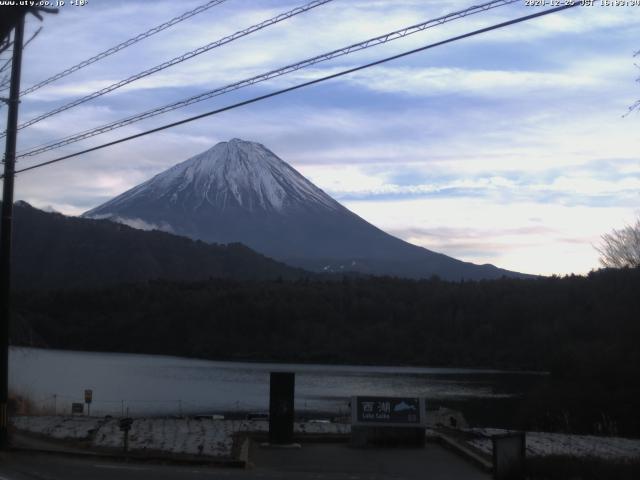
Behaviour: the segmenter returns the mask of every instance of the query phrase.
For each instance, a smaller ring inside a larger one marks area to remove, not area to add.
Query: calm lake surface
[[[84,389],[93,389],[92,415],[119,414],[142,415],[186,414],[244,411],[264,411],[268,409],[269,371],[290,371],[296,373],[296,411],[347,413],[347,401],[351,395],[420,396],[435,402],[447,401],[504,399],[522,394],[541,375],[528,373],[513,373],[491,370],[444,368],[278,364],[209,361],[166,356],[65,351],[12,347],[10,351],[10,391],[28,397],[36,406],[60,413],[69,413],[72,402],[84,402]]]

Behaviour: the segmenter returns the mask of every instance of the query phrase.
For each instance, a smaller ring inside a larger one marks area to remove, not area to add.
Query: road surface
[[[194,466],[161,465],[153,463],[119,461],[94,457],[86,458],[65,455],[23,452],[1,453],[0,458],[0,480],[185,480],[218,479],[241,480],[250,479],[273,480],[277,479],[324,480],[414,480],[427,478],[431,480],[489,480],[491,476],[482,472],[466,461],[437,445],[429,445],[424,449],[353,450],[342,444],[309,444],[298,450],[263,449],[256,445],[252,446],[250,459],[256,465],[246,469]]]

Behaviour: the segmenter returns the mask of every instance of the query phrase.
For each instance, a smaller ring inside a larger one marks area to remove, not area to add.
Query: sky
[[[638,65],[640,6],[608,7],[597,5],[575,8],[425,51],[375,67],[17,176],[16,199],[71,215],[78,215],[183,160],[234,137],[260,142],[352,211],[391,234],[415,244],[464,260],[534,274],[584,274],[599,267],[597,247],[602,234],[632,223],[640,214],[640,113],[624,114],[640,97]],[[335,0],[19,131],[18,151],[112,121],[479,3],[460,0]],[[306,3],[286,0],[230,0],[22,98],[20,109],[21,122],[179,55]],[[64,5],[57,16],[47,15],[42,23],[30,16],[26,37],[43,25],[43,29],[25,50],[21,84],[24,88],[205,2],[195,1],[136,0],[90,0],[83,6]],[[19,159],[19,168],[95,145],[517,17],[543,10],[521,1],[320,64],[35,157]]]

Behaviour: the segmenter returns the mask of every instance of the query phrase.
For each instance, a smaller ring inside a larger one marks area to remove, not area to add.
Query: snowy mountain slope
[[[127,208],[130,202],[149,201],[165,201],[178,208],[195,211],[209,205],[222,211],[239,208],[249,211],[265,210],[279,212],[302,206],[318,208],[330,211],[342,208],[337,202],[260,144],[234,139],[228,142],[222,142],[208,150],[172,167],[171,168],[86,214],[92,217],[102,212]]]
[[[477,266],[409,244],[382,231],[348,210],[310,182],[294,169],[261,144],[235,139],[216,145],[212,148],[172,167],[100,206],[83,214],[92,218],[107,218],[132,225],[140,222],[196,239],[218,243],[241,242],[259,252],[290,264],[318,271],[359,271],[417,278],[438,275],[444,278],[457,279],[495,278],[504,275],[519,275],[489,265]]]

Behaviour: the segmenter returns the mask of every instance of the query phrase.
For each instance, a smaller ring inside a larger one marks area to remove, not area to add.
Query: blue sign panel
[[[386,424],[414,426],[422,423],[422,414],[420,398],[414,397],[359,397],[353,397],[352,406],[355,423],[364,424]]]

